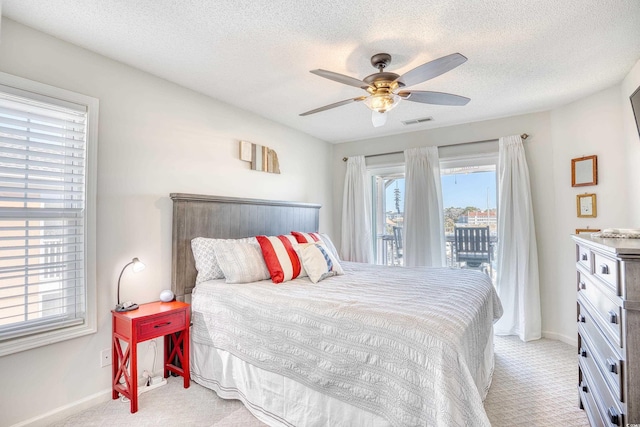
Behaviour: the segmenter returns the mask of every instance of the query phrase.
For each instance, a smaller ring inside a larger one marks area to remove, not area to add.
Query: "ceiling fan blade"
[[[352,77],[326,70],[322,69],[317,69],[315,70],[311,70],[310,72],[319,76],[341,83],[352,86],[358,87],[366,90],[370,85],[361,80]]]
[[[407,72],[396,79],[396,80],[402,83],[406,86],[411,86],[436,77],[455,68],[467,61],[466,57],[458,53],[454,53],[434,60],[421,65]]]
[[[353,98],[354,99],[349,99],[341,101],[331,104],[320,107],[316,109],[305,112],[300,114],[300,116],[305,116],[323,111],[344,105],[354,102],[364,101],[363,100],[367,98],[364,96],[361,97]]]
[[[428,91],[402,91],[397,93],[399,96],[408,101],[430,104],[439,105],[464,106],[470,101],[470,98],[447,93]]]

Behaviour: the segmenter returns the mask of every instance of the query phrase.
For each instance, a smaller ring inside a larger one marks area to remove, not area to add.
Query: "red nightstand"
[[[113,364],[112,387],[112,398],[117,400],[119,393],[131,400],[131,414],[138,411],[137,361],[137,343],[151,339],[164,336],[164,377],[168,378],[170,371],[180,375],[184,378],[184,388],[188,388],[190,384],[189,351],[189,338],[190,314],[189,305],[182,302],[175,301],[171,302],[156,302],[145,304],[141,304],[137,310],[126,312],[120,312],[112,311],[112,350]],[[123,352],[122,342],[128,344]],[[177,360],[180,366],[173,363]],[[125,382],[120,383],[123,377]]]

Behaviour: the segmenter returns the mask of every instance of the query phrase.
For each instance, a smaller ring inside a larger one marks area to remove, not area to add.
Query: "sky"
[[[496,174],[493,170],[492,172],[479,172],[473,173],[442,176],[443,207],[457,207],[464,208],[468,206],[474,206],[482,210],[489,208],[496,208]],[[394,191],[397,183],[401,193],[400,210],[403,211],[404,199],[404,179],[399,179],[387,188],[386,201],[386,211],[395,210]]]

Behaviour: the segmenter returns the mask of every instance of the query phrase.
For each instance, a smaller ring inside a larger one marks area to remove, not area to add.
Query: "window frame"
[[[85,199],[84,248],[84,256],[86,304],[85,320],[81,325],[62,327],[51,330],[7,339],[0,343],[0,356],[11,354],[83,336],[97,332],[97,295],[96,272],[96,223],[97,191],[97,165],[99,100],[95,98],[68,90],[5,73],[0,72],[0,84],[32,93],[34,99],[42,101],[42,97],[53,98],[86,106],[87,110],[86,145]]]

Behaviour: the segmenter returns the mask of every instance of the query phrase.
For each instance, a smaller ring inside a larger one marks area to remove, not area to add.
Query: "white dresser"
[[[585,410],[592,426],[615,426],[640,425],[640,239],[604,239],[582,235],[573,237],[576,243],[577,295],[579,362],[579,387],[580,407]]]

